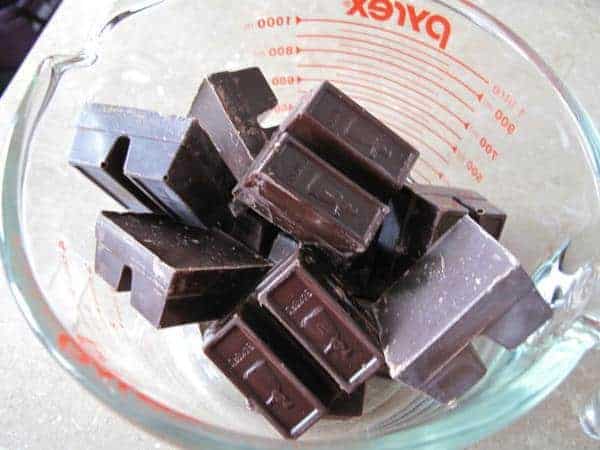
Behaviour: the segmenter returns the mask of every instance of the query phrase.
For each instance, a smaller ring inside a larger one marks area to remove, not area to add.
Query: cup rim
[[[36,127],[20,129],[32,109],[27,94],[19,109],[20,113],[10,136],[5,165],[2,175],[1,251],[5,274],[12,294],[30,327],[49,352],[64,369],[91,393],[118,414],[156,436],[181,445],[192,447],[200,440],[211,448],[278,448],[282,441],[248,436],[205,423],[172,409],[132,386],[113,372],[98,358],[67,332],[44,300],[43,290],[38,284],[28,262],[26,243],[21,228],[22,181],[26,166],[30,142]],[[472,421],[473,410],[458,409],[435,421],[437,430],[431,430],[431,424],[424,424],[382,437],[354,442],[362,448],[423,448],[450,442],[455,445],[471,443],[502,428],[526,413],[540,402],[570,374],[589,347],[587,343],[576,340],[564,339],[553,345],[529,368],[504,386],[502,393],[488,398],[487,406],[496,407],[496,414],[484,416],[477,422]],[[522,39],[496,18],[468,0],[456,0],[462,7],[452,6],[447,0],[430,0],[462,16],[487,32],[509,44],[531,62],[565,102],[581,135],[584,148],[591,157],[592,169],[600,176],[600,136],[589,116],[580,103],[539,55]],[[532,378],[538,377],[541,372],[547,382],[527,391],[527,396],[518,395]],[[306,443],[307,447],[350,447],[353,443],[337,441],[330,442]],[[43,62],[37,74],[52,62],[51,58]],[[548,367],[553,367],[554,377],[550,380],[547,374]],[[35,76],[27,93],[35,88],[36,80]],[[556,364],[556,354],[561,354],[560,364]]]

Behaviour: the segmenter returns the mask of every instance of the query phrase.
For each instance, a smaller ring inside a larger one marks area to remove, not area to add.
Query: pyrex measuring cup
[[[280,448],[283,444],[259,415],[247,410],[242,398],[202,355],[200,330],[192,326],[157,332],[127,306],[127,297],[117,295],[93,275],[94,225],[99,210],[118,207],[66,165],[71,142],[74,120],[86,100],[156,110],[166,114],[185,114],[204,75],[258,65],[267,76],[279,98],[279,106],[263,119],[265,125],[279,123],[301,96],[324,78],[334,82],[419,149],[422,157],[412,174],[413,181],[478,189],[508,213],[509,219],[503,241],[521,260],[557,313],[554,321],[515,353],[504,352],[481,338],[476,344],[489,369],[487,377],[467,396],[451,405],[440,405],[395,383],[377,379],[369,383],[365,416],[351,421],[323,421],[297,443],[285,445],[312,448],[446,448],[471,442],[502,427],[538,403],[567,376],[585,352],[596,344],[598,218],[598,136],[582,108],[533,52],[511,32],[468,1],[410,1],[377,0],[271,2],[252,0],[231,4],[216,0],[197,2],[171,0],[164,2],[117,2],[113,18],[103,28],[103,32],[79,53],[50,58],[43,64],[20,111],[8,148],[3,183],[3,248],[5,265],[13,290],[30,324],[64,367],[118,412],[156,433],[183,445],[216,448]]]

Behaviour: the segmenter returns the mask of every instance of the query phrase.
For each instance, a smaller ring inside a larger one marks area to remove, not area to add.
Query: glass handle
[[[600,390],[597,390],[583,406],[580,411],[579,420],[584,433],[591,438],[595,440],[600,440]]]

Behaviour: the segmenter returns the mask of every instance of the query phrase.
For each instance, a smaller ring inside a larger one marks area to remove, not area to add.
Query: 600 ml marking
[[[438,14],[433,14],[429,11],[425,9],[418,9],[413,5],[407,4],[406,6],[403,2],[388,0],[352,0],[350,8],[347,12],[347,15],[368,18],[378,21],[385,22],[396,19],[398,26],[403,27],[409,24],[414,31],[420,33],[425,33],[431,38],[436,41],[441,49],[446,49],[452,32],[452,26],[450,21],[445,17]],[[351,2],[345,2],[346,5]]]

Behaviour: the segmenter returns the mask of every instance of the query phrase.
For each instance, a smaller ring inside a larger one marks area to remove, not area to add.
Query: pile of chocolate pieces
[[[516,258],[498,242],[507,216],[476,192],[415,184],[407,180],[419,152],[334,86],[326,81],[309,94],[279,127],[264,130],[258,117],[275,107],[278,101],[258,68],[214,74],[203,81],[187,118],[165,117],[153,112],[89,103],[79,118],[70,163],[130,211],[126,213],[102,212],[96,227],[96,272],[117,291],[131,291],[131,305],[156,328],[198,323],[204,332],[204,353],[285,438],[296,439],[324,416],[353,417],[362,415],[366,381],[376,375],[398,380],[444,403],[462,396],[484,376],[486,369],[470,341],[483,334],[508,349],[516,348],[551,317],[551,311]]]

